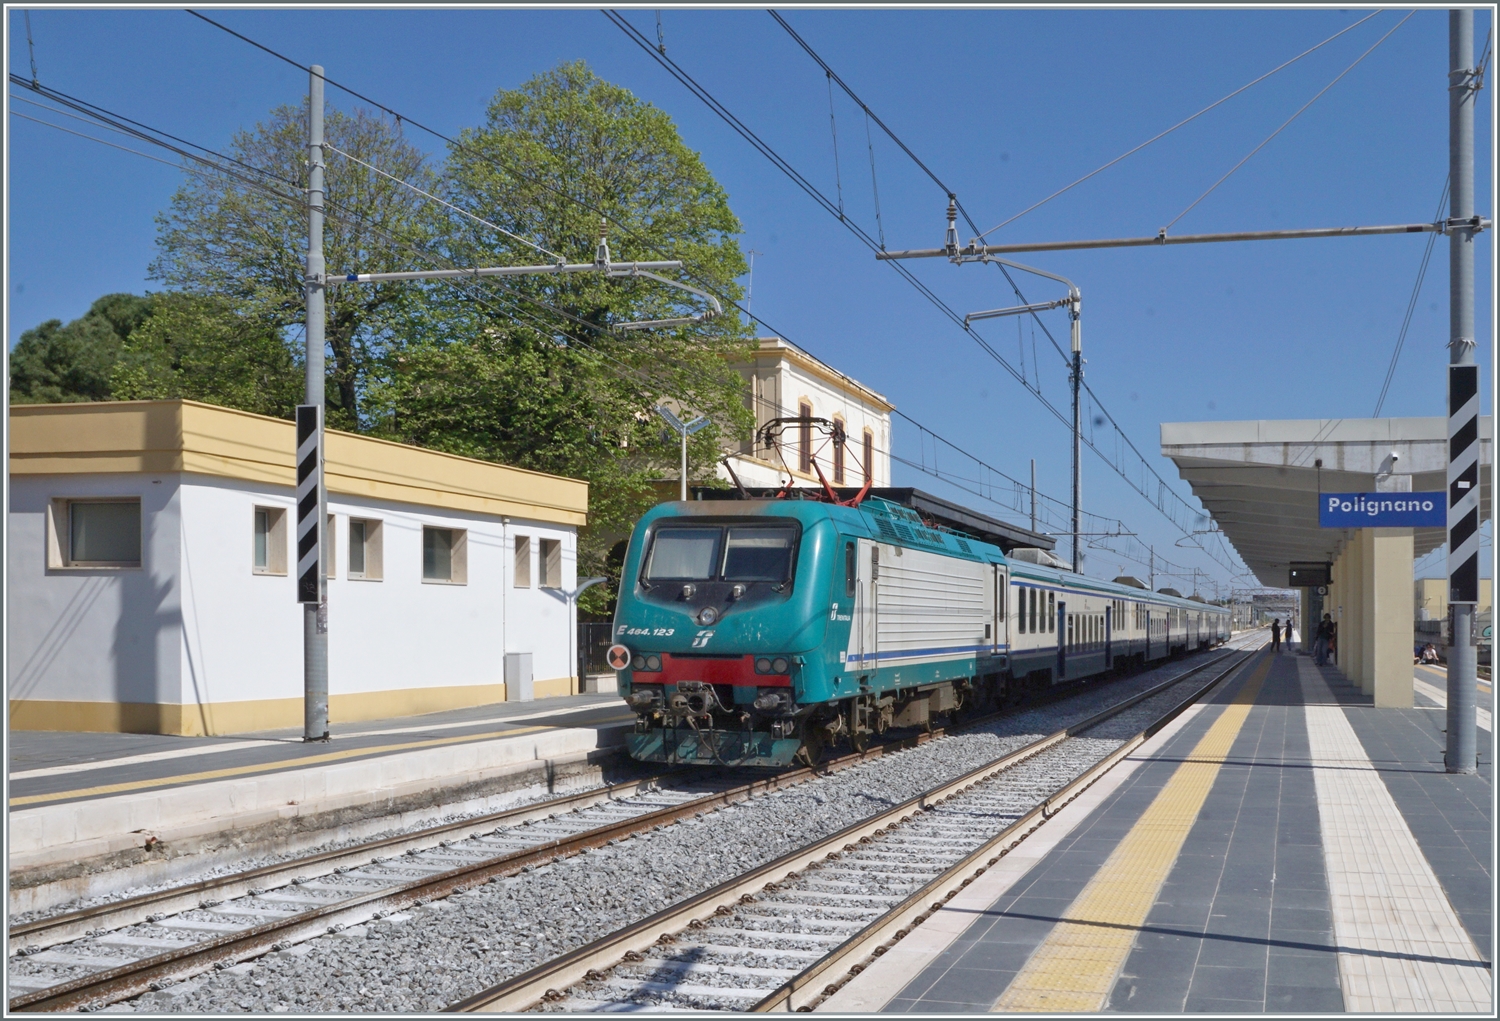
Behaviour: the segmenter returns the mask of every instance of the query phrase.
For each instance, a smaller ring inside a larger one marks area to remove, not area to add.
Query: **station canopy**
[[[1355,534],[1350,529],[1326,529],[1319,527],[1318,500],[1319,493],[1395,491],[1446,492],[1447,424],[1446,418],[1405,418],[1162,423],[1161,453],[1172,460],[1222,532],[1261,583],[1273,587],[1287,587],[1291,565],[1329,563]],[[1492,419],[1481,418],[1481,519],[1491,517]],[[1415,528],[1414,553],[1418,558],[1444,544],[1444,528]]]

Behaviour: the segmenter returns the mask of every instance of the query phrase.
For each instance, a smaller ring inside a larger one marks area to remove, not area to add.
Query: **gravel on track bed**
[[[1184,661],[1118,681],[1093,685],[1065,701],[1018,712],[984,726],[905,750],[747,802],[733,805],[411,910],[318,938],[229,969],[194,978],[112,1008],[152,1012],[433,1011],[531,968],[920,793],[1188,669],[1194,661]]]

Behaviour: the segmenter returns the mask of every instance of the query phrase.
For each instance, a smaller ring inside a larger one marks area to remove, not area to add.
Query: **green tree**
[[[302,191],[307,185],[306,107],[280,107],[254,129],[237,133],[227,150],[239,166],[228,172],[190,173],[158,220],[158,255],[150,272],[172,288],[226,300],[241,318],[289,330],[305,322],[306,209]],[[332,108],[325,118],[326,157],[325,254],[329,275],[404,269],[420,264],[431,235],[431,204],[400,181],[430,189],[438,179],[424,153],[409,143],[391,120],[360,110],[349,114]],[[421,293],[409,284],[333,286],[327,290],[328,419],[331,426],[361,429],[364,391],[372,368],[379,364],[405,306]]]
[[[24,332],[10,355],[9,391],[12,403],[52,403],[111,400],[110,379],[129,335],[151,315],[151,298],[122,293],[106,295],[95,301],[85,315],[65,325],[55,318]]]
[[[608,550],[656,498],[651,482],[677,476],[678,447],[651,408],[663,398],[714,420],[691,444],[691,473],[708,478],[722,437],[746,435],[752,423],[733,361],[748,354],[747,331],[734,312],[699,325],[620,333],[619,323],[679,317],[704,310],[704,302],[649,279],[612,279],[582,274],[495,279],[427,288],[422,309],[410,319],[409,342],[390,353],[386,375],[372,391],[382,432],[397,439],[590,481],[590,525],[580,537],[580,574],[605,572]],[[740,229],[725,193],[663,112],[596,76],[582,62],[565,64],[493,99],[481,126],[464,132],[449,152],[444,183],[446,200],[471,215],[446,214],[444,252],[451,265],[471,266],[593,261],[603,215],[609,222],[613,262],[679,259],[696,285],[735,298],[745,263],[735,238]],[[592,590],[584,606],[607,602],[609,593]]]
[[[299,360],[276,325],[240,312],[225,298],[179,293],[155,294],[152,313],[124,342],[121,359],[115,364],[110,379],[112,397],[119,400],[186,398],[281,418],[290,418],[304,395],[304,373]]]

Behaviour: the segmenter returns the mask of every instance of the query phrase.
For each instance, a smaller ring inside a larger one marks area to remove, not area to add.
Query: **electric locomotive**
[[[1228,615],[1222,608],[1166,592],[1152,593],[1129,578],[1113,583],[1083,577],[1056,565],[1042,550],[1011,550],[932,524],[910,507],[872,496],[855,506],[805,499],[700,500],[657,505],[637,523],[624,561],[610,656],[624,699],[637,715],[628,753],[644,761],[756,766],[815,762],[829,744],[846,743],[857,749],[892,727],[930,727],[934,719],[971,705],[996,704],[1021,690],[1092,677],[1228,639]]]

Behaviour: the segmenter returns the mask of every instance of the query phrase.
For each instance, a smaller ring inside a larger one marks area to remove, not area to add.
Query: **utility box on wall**
[[[532,652],[506,653],[504,657],[504,677],[506,701],[528,702],[533,700]]]

